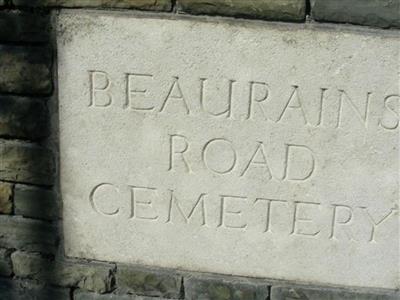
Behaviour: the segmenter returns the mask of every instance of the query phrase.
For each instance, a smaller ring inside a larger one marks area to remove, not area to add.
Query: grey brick
[[[156,0],[158,1],[150,0],[118,0],[120,1],[112,0],[13,0],[13,3],[17,6],[42,7],[100,7],[107,8],[105,7],[114,8],[130,8],[146,10],[171,10],[171,0]]]
[[[156,297],[175,298],[179,298],[181,287],[181,276],[161,271],[153,271],[127,265],[119,264],[117,267],[116,280],[119,291],[123,293],[131,293],[139,295]]]
[[[33,140],[45,137],[49,135],[47,107],[42,99],[33,99],[22,97],[4,96],[0,96],[0,137],[4,137],[23,138]]]
[[[374,26],[386,28],[389,27],[395,27],[400,28],[400,0],[312,0],[312,17],[318,21],[323,21],[345,23],[349,23]]]
[[[13,203],[12,199],[13,193],[13,185],[8,183],[2,182],[0,182],[0,214],[11,214],[13,210]]]
[[[300,287],[278,286],[273,286],[271,292],[271,300],[284,300],[288,299],[309,300],[319,300],[323,299],[330,300],[396,300],[400,299],[400,294],[390,293],[366,293],[354,291],[348,291],[336,289],[320,288],[306,288]]]
[[[31,143],[12,141],[0,141],[0,157],[2,158],[0,166],[0,179],[2,180],[13,181],[21,183],[26,183],[44,185],[52,185],[54,181],[55,168],[53,156],[51,151],[47,149]]]
[[[56,195],[53,191],[36,187],[28,186],[17,184],[14,190],[14,213],[17,215],[21,215],[27,217],[49,220],[55,220],[59,218],[60,214],[60,210]]]
[[[53,261],[42,257],[38,254],[18,251],[11,255],[12,262],[15,275],[20,278],[24,278],[33,279],[59,286],[66,287],[77,287],[98,293],[103,293],[111,291],[113,287],[114,278],[113,271],[115,267],[111,264],[94,262],[88,263],[63,260]]]
[[[305,19],[306,11],[306,4],[305,0],[216,0],[212,1],[208,0],[178,0],[178,10],[181,11],[193,14],[201,14],[220,15],[244,17],[272,20],[291,21],[302,21]]]
[[[57,244],[57,232],[55,227],[45,222],[34,220],[25,219],[21,217],[19,217],[0,215],[0,247],[17,249],[31,251],[37,251],[45,253],[50,253],[55,252]]]
[[[48,49],[43,47],[25,46],[4,46],[0,46],[0,68],[2,71],[0,74],[0,92],[24,94],[50,94],[52,90],[51,59],[51,53]]]
[[[11,255],[12,251],[13,250],[8,249],[0,248],[0,275],[3,276],[9,276],[13,273],[10,255]]]
[[[0,299],[9,300],[70,300],[69,291],[68,289],[63,289],[48,287],[31,282],[25,281],[0,279]]]
[[[26,12],[10,11],[0,11],[0,42],[45,42],[49,40],[50,24],[50,19],[48,14],[43,14]]]
[[[264,300],[268,298],[269,292],[269,287],[265,284],[255,283],[251,281],[234,279],[230,280],[223,278],[194,277],[184,278],[185,293],[186,299],[191,300]]]

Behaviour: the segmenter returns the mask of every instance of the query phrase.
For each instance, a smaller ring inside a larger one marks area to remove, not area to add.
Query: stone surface
[[[109,294],[100,294],[85,292],[80,290],[76,290],[74,294],[74,300],[166,300],[166,298],[155,297],[151,297],[132,295]]]
[[[0,137],[7,137],[31,139],[32,140],[47,136],[49,132],[48,127],[48,116],[45,102],[41,99],[33,99],[20,97],[4,96],[0,96]]]
[[[316,21],[341,22],[382,27],[384,28],[391,27],[395,27],[400,28],[400,0],[311,0],[312,6],[312,16]]]
[[[220,279],[212,279],[191,277],[189,278],[185,278],[184,284],[185,288],[185,299],[192,300],[206,300],[210,299],[217,300],[262,300],[269,299],[269,287],[265,284],[256,284],[242,281],[232,280],[228,282]]]
[[[9,276],[13,273],[11,261],[10,256],[12,250],[8,249],[0,248],[0,276]],[[1,300],[1,296],[0,298]]]
[[[49,287],[35,283],[27,281],[11,280],[0,279],[0,299],[15,300],[70,300],[69,291],[68,289],[64,289]]]
[[[116,281],[117,285],[122,293],[131,293],[148,296],[156,297],[175,298],[179,298],[181,287],[181,277],[177,275],[171,274],[165,272],[144,270],[131,266],[117,265]]]
[[[193,14],[205,14],[247,17],[272,20],[295,21],[301,21],[305,19],[306,11],[306,4],[304,0],[226,0],[177,0],[178,9]]]
[[[50,94],[52,90],[51,59],[51,55],[49,50],[43,47],[15,46],[6,46],[2,45],[0,48],[0,68],[2,71],[0,75],[0,92],[16,93],[21,94]]]
[[[52,152],[45,148],[30,143],[13,141],[0,140],[0,156],[2,159],[0,165],[0,179],[5,180],[18,182],[45,185],[51,185],[54,180],[54,162]]]
[[[13,191],[13,185],[8,183],[0,182],[0,214],[11,214],[13,210],[13,203],[12,199]]]
[[[227,22],[207,20],[145,18],[123,13],[63,11],[58,20],[58,47],[61,195],[63,199],[65,250],[68,256],[195,271],[341,285],[383,288],[396,288],[398,284],[399,238],[398,207],[399,96],[398,73],[399,39],[396,32],[376,30],[352,30],[346,26],[323,27],[317,24],[275,24],[260,22]]]
[[[147,10],[171,10],[171,0],[156,0],[158,1],[150,0],[118,0],[120,1],[112,0],[13,0],[13,3],[18,6],[43,7],[43,6],[58,7],[90,7],[127,8],[131,8]]]
[[[30,220],[19,217],[4,216],[0,216],[0,247],[8,248],[12,248],[29,251],[37,251],[45,253],[54,253],[56,248],[58,239],[57,236],[57,232],[54,227],[44,222],[34,220]]]
[[[297,287],[277,286],[273,286],[271,290],[271,300],[286,300],[290,299],[307,300],[319,300],[323,299],[336,300],[395,300],[400,298],[400,294],[386,292],[365,293],[356,291],[332,289],[326,288],[311,288]]]
[[[49,37],[50,23],[49,16],[45,14],[32,13],[28,12],[2,11],[0,14],[0,28],[3,28],[0,32],[0,41],[5,42],[43,42],[48,41]]]
[[[70,261],[59,261],[55,262],[42,257],[38,254],[18,251],[11,255],[12,262],[15,275],[20,278],[26,278],[33,279],[53,284],[54,285],[66,287],[77,287],[99,293],[103,293],[111,291],[113,287],[113,272],[114,266],[110,264],[100,263],[95,262],[89,263],[82,263]]]
[[[55,194],[53,191],[35,187],[16,184],[14,191],[14,209],[16,215],[21,215],[27,217],[49,220],[54,220],[58,219],[60,215],[60,211],[57,199]]]

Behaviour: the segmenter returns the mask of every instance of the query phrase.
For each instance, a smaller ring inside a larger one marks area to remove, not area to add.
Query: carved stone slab
[[[348,286],[394,288],[398,287],[399,249],[398,197],[399,93],[399,40],[390,32],[309,25],[182,18],[174,19],[121,13],[63,11],[58,19],[58,53],[61,193],[64,205],[65,252],[69,256],[187,270]]]

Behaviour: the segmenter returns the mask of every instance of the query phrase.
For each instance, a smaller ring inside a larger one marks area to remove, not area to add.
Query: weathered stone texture
[[[221,279],[201,278],[194,278],[185,278],[184,282],[186,299],[191,300],[204,300],[208,299],[229,300],[264,300],[268,298],[269,292],[268,286],[235,280],[227,281]]]
[[[57,241],[57,233],[54,227],[45,222],[34,220],[25,219],[20,217],[4,216],[0,216],[0,247],[8,248],[12,248],[29,251],[37,251],[47,253],[55,252]]]
[[[19,182],[22,183],[27,183],[45,185],[52,185],[54,178],[54,162],[51,150],[29,143],[12,141],[0,141],[0,157],[2,158],[0,166],[0,179]]]
[[[171,0],[160,0],[156,1],[152,0],[124,0],[120,1],[112,0],[13,0],[13,3],[18,6],[40,7],[44,6],[55,7],[99,7],[122,8],[131,8],[147,10],[171,10]]]
[[[110,264],[97,263],[83,263],[68,261],[58,261],[54,262],[42,257],[39,254],[16,251],[11,256],[15,275],[18,277],[33,279],[50,283],[54,285],[66,287],[78,287],[87,290],[99,293],[103,293],[111,291],[113,288],[113,272],[114,266]]]
[[[208,0],[178,0],[178,10],[194,14],[203,14],[220,15],[246,17],[272,20],[293,21],[301,21],[305,19],[306,8],[306,4],[304,0],[216,0],[212,1]]]
[[[0,75],[0,92],[16,93],[21,94],[50,94],[52,90],[51,61],[51,52],[46,48],[41,47],[13,46],[0,46],[0,68],[2,71]]]
[[[39,99],[32,99],[20,97],[6,96],[0,96],[0,136],[30,139],[38,139],[47,136],[49,132],[48,127],[48,118],[47,109],[44,101]]]
[[[13,189],[13,185],[8,183],[0,182],[0,214],[10,214],[12,213],[13,205],[12,199]]]
[[[400,0],[312,0],[312,17],[317,21],[340,22],[374,26],[386,28],[389,27],[395,27],[400,28]]]
[[[74,294],[74,300],[166,300],[166,298],[141,296],[126,294],[128,295],[112,294],[101,294],[91,293],[79,290],[76,290]]]
[[[359,293],[355,291],[349,291],[339,290],[324,288],[307,288],[297,287],[277,286],[273,286],[271,290],[271,300],[285,300],[289,299],[310,300],[321,300],[321,299],[338,300],[399,300],[400,294],[390,293],[381,293],[377,294],[371,293]]]
[[[0,276],[10,276],[12,273],[12,266],[10,256],[12,250],[1,248],[0,249]],[[0,294],[0,298],[1,300],[1,296]]]
[[[49,220],[56,220],[60,215],[59,205],[58,204],[55,193],[53,191],[40,188],[22,185],[15,185],[14,196],[15,215],[21,215],[27,217]]]
[[[64,289],[49,287],[39,284],[27,281],[0,279],[0,299],[9,300],[70,300],[69,291],[68,289]]]
[[[49,38],[50,25],[49,24],[49,16],[43,14],[26,12],[2,11],[0,14],[0,41],[5,42],[46,42]]]
[[[128,265],[118,265],[117,269],[116,278],[117,285],[121,292],[126,293],[132,293],[140,295],[171,298],[179,298],[181,287],[181,277],[177,275],[166,273],[139,269]]]

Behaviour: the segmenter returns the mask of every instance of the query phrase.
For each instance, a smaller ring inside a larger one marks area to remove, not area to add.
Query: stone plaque
[[[399,103],[399,39],[390,31],[298,24],[280,24],[211,19],[139,15],[119,12],[63,11],[58,18],[58,60],[61,193],[64,205],[65,252],[68,256],[186,270],[347,286],[394,288],[398,286],[399,256],[398,187]]]

